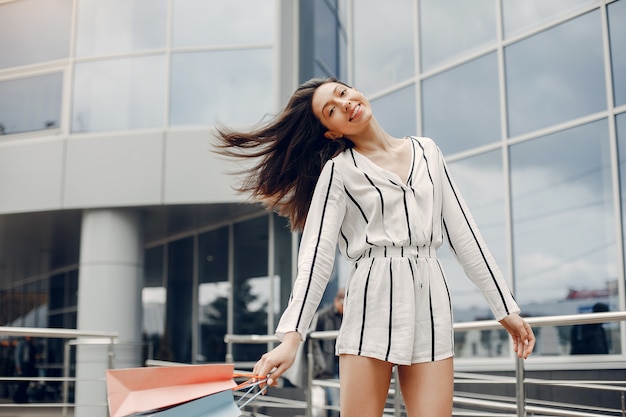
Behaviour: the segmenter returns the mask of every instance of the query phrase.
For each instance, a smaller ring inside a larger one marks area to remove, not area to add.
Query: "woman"
[[[453,381],[453,323],[449,292],[436,252],[445,238],[469,277],[483,292],[496,318],[510,334],[518,357],[527,358],[536,343],[532,329],[519,315],[519,309],[449,174],[439,148],[428,138],[392,138],[376,121],[369,102],[360,92],[334,79],[313,79],[301,85],[275,120],[253,132],[242,133],[218,129],[219,151],[228,156],[260,158],[239,187],[289,218],[293,229],[303,230],[298,261],[298,273],[287,308],[275,331],[282,343],[263,356],[254,366],[254,374],[267,377],[270,386],[290,367],[318,305],[333,267],[335,249],[337,244],[343,256],[354,263],[346,288],[343,323],[337,339],[336,352],[340,357],[340,405],[342,417],[382,416],[394,364],[398,366],[399,381],[409,416],[450,416],[452,411]]]

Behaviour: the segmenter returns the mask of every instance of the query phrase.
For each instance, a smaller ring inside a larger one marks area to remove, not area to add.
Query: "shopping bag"
[[[234,400],[233,392],[230,389],[213,394],[164,409],[160,411],[132,414],[131,417],[204,417],[208,416],[213,417],[237,417],[241,416],[241,412]]]
[[[208,365],[189,365],[158,367],[147,367],[111,370],[107,370],[106,376],[109,410],[111,417],[120,417],[132,415],[150,415],[157,412],[180,412],[184,405],[186,409],[193,410],[199,407],[221,407],[231,414],[215,414],[221,416],[239,416],[240,412],[233,400],[232,389],[238,387],[233,378],[234,364],[210,364]],[[175,416],[179,415],[192,416],[193,411],[188,414],[162,414],[166,416]]]

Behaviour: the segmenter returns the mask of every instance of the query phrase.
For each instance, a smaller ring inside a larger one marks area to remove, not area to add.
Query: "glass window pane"
[[[280,282],[280,301],[276,308],[272,313],[274,314],[274,324],[277,324],[281,313],[286,307],[291,293],[292,273],[292,235],[287,218],[278,215],[274,213],[274,231],[275,235],[274,244],[274,253],[275,273],[279,276]]]
[[[0,135],[27,132],[60,127],[63,73],[53,73],[39,76],[17,79],[0,82]]]
[[[414,18],[415,12],[411,2],[402,0],[394,0],[382,2],[377,0],[360,0],[354,3],[354,58],[355,86],[368,95],[414,76]],[[384,28],[384,30],[378,30],[374,28]]]
[[[433,68],[434,66],[461,54],[469,52],[478,48],[496,44],[496,3],[492,0],[421,0],[419,13],[421,50],[421,64],[424,71]]]
[[[433,138],[437,141],[443,152],[447,155],[497,141],[500,137],[500,114],[497,63],[496,54],[490,54],[432,77],[423,81],[422,93],[423,101],[423,130],[425,135]]]
[[[396,137],[402,137],[416,134],[416,116],[415,93],[415,86],[411,85],[382,97],[371,101],[375,116],[378,121],[389,134]]]
[[[228,305],[229,293],[231,287],[228,281],[228,271],[229,227],[222,228],[204,233],[199,236],[199,244],[198,269],[199,277],[198,300],[199,325],[198,334],[198,351],[200,356],[196,359],[200,362],[224,362],[226,358],[226,345],[223,338],[227,332]]]
[[[268,112],[272,109],[273,103],[272,50],[249,50],[185,53],[175,54],[172,58],[172,79],[170,124],[175,125],[213,124],[217,121],[228,124],[250,124],[257,123]]]
[[[268,334],[267,319],[268,301],[277,295],[271,292],[278,289],[279,285],[275,277],[268,277],[268,216],[262,216],[257,218],[236,224],[234,228],[234,286],[233,290],[234,304],[234,330],[234,334]],[[250,345],[241,344],[233,346],[233,358],[235,362],[244,361],[256,361],[267,349],[266,345]]]
[[[275,29],[274,17],[276,8],[273,0],[215,0],[211,1],[199,0],[175,0],[174,4],[173,19],[173,47],[179,47],[217,45],[272,43]]]
[[[319,64],[326,70],[326,76],[338,76],[338,71],[339,57],[338,50],[340,39],[339,19],[336,15],[336,9],[332,9],[327,3],[318,1],[313,4],[316,24],[314,29],[315,61]]]
[[[614,94],[614,105],[618,106],[626,104],[626,14],[626,1],[622,0],[608,5],[608,20],[611,51],[611,58],[613,78]]]
[[[0,4],[0,65],[0,69],[31,64],[68,57],[69,53],[72,7],[72,0],[25,0]]]
[[[162,127],[165,102],[165,56],[159,55],[75,64],[74,94],[72,112],[72,131],[77,132]]]
[[[93,0],[80,0],[78,7],[76,49],[77,56],[89,56],[107,54],[125,53],[134,51],[164,47],[166,38],[167,10],[167,0],[109,0],[105,1]]]
[[[509,46],[505,50],[505,57],[508,109],[509,135],[513,136],[606,109],[606,100],[600,15],[598,11],[594,11]]]
[[[511,0],[502,0],[502,6],[505,37],[510,37],[550,22],[568,14],[592,4],[597,4],[598,0],[527,0],[523,1]]]
[[[508,267],[506,249],[504,182],[501,151],[497,150],[449,163],[449,169],[469,208],[489,249],[501,270],[506,274]],[[455,322],[459,322],[492,319],[492,313],[477,287],[470,281],[450,251],[448,245],[446,248],[439,251],[438,255],[445,269],[453,301]],[[456,335],[455,353],[458,357],[493,356],[507,356],[510,350],[506,333],[502,339],[499,330],[490,332],[463,332]]]
[[[616,246],[614,206],[612,195],[611,168],[607,120],[603,120],[511,146],[510,154],[515,273],[516,297],[523,311],[530,316],[573,314],[590,310],[595,302],[602,301],[617,308],[617,292],[609,289],[617,287],[616,277],[618,272]],[[569,353],[569,346],[551,347],[547,340],[540,340],[544,330],[538,335],[537,354]],[[585,293],[596,293],[595,298],[580,295]]]

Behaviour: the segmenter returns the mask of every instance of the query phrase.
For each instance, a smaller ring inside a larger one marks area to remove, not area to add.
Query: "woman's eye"
[[[344,90],[341,91],[340,96],[343,96],[346,92],[345,88]]]

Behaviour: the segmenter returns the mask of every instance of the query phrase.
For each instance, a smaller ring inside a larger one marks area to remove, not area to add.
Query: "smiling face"
[[[324,135],[329,139],[336,139],[343,136],[350,137],[358,133],[367,127],[372,116],[370,104],[363,94],[358,91],[343,84],[335,82],[328,82],[320,86],[316,89],[312,99],[312,105],[314,114],[328,130]]]

